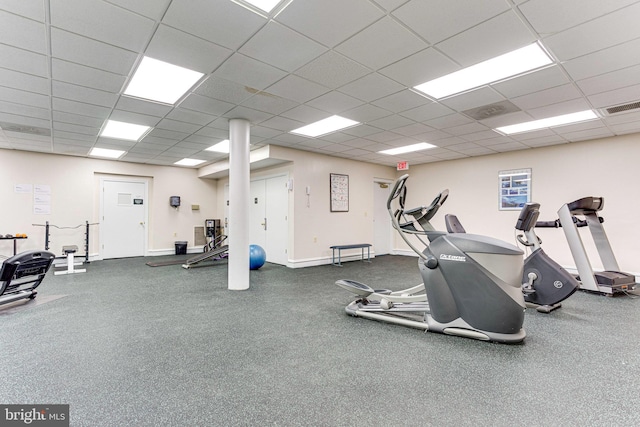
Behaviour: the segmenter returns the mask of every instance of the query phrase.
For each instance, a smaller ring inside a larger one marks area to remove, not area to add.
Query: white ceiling
[[[228,137],[228,119],[250,119],[253,149],[270,144],[392,166],[402,159],[418,164],[640,132],[640,109],[608,115],[603,109],[640,100],[640,1],[620,0],[299,0],[285,1],[268,17],[262,16],[230,0],[2,0],[0,10],[0,147],[85,157],[93,146],[127,150],[121,161],[167,165],[188,156],[213,163],[227,156],[202,150]],[[538,40],[556,60],[554,66],[437,101],[418,95],[408,88],[529,44]],[[174,106],[158,104],[121,95],[143,55],[206,73],[204,78]],[[506,137],[491,130],[495,127],[584,110],[596,109],[602,117],[598,120]],[[362,125],[315,139],[294,135],[288,131],[335,114],[359,121]],[[107,118],[154,127],[139,143],[97,137]],[[516,111],[477,120],[462,112],[509,101]],[[425,141],[439,148],[398,156],[383,156],[377,151]]]

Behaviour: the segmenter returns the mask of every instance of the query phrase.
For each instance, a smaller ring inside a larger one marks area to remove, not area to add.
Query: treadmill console
[[[597,212],[603,209],[604,205],[604,197],[584,197],[568,204],[569,211],[573,214],[582,215],[589,213]]]

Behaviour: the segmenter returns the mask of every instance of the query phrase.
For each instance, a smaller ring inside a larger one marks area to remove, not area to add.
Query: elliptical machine
[[[449,234],[435,230],[429,222],[448,197],[448,189],[441,192],[429,206],[405,209],[407,175],[403,175],[396,182],[387,201],[387,207],[393,226],[408,245],[419,256],[418,265],[424,283],[401,291],[375,290],[365,284],[351,280],[337,280],[336,285],[356,294],[358,298],[344,309],[348,315],[387,322],[435,332],[487,341],[506,343],[520,343],[527,336],[523,328],[525,305],[520,286],[523,268],[522,263],[523,251],[513,245],[488,237],[469,234]],[[424,245],[424,250],[418,249],[409,239],[410,234]],[[395,211],[392,205],[397,198],[399,206]]]
[[[540,312],[547,313],[561,307],[561,302],[573,294],[579,287],[579,282],[561,266],[547,255],[541,247],[541,241],[534,231],[539,215],[540,204],[536,203],[526,203],[521,211],[516,224],[515,229],[524,233],[516,236],[518,242],[531,250],[530,254],[524,261],[522,290],[526,304]],[[455,215],[448,214],[444,216],[448,233],[462,233],[466,232]]]

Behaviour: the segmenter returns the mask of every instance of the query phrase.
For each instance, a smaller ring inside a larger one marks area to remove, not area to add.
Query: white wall
[[[601,196],[605,198],[604,210],[599,214],[605,218],[605,229],[622,270],[634,273],[640,272],[640,228],[636,223],[636,212],[640,212],[640,199],[636,188],[637,178],[637,161],[640,157],[640,135],[635,134],[616,137],[498,154],[415,166],[409,170],[407,208],[429,203],[444,187],[450,190],[449,198],[432,222],[437,229],[444,229],[444,214],[452,213],[457,215],[468,233],[484,234],[515,243],[514,227],[519,211],[498,211],[498,172],[502,170],[532,168],[532,200],[541,204],[540,220],[554,220],[561,205],[586,196]],[[543,243],[543,249],[560,264],[567,267],[576,267],[561,229],[535,229]],[[603,267],[596,254],[587,228],[580,228],[581,234],[590,255],[594,269]]]
[[[605,197],[604,225],[622,270],[636,273],[640,271],[640,251],[638,227],[635,223],[635,212],[640,211],[640,200],[636,195],[636,164],[640,154],[639,134],[413,166],[409,171],[407,207],[430,203],[437,193],[447,187],[450,191],[449,198],[432,223],[444,231],[444,213],[456,213],[469,233],[489,235],[515,244],[514,227],[518,211],[498,211],[498,171],[525,168],[532,168],[532,200],[541,203],[541,219],[554,220],[562,204],[584,196],[601,196]],[[187,240],[193,246],[193,227],[203,225],[206,218],[224,218],[224,185],[228,179],[200,179],[197,170],[146,165],[6,150],[0,150],[0,196],[3,201],[0,216],[1,234],[24,232],[30,235],[29,240],[18,242],[18,250],[41,249],[44,245],[44,230],[30,225],[47,221],[59,225],[79,225],[85,221],[98,222],[99,196],[96,183],[101,175],[126,175],[150,177],[150,254],[173,250],[174,240]],[[279,147],[271,146],[270,156],[290,161],[281,165],[252,172],[252,178],[287,174],[294,182],[294,191],[289,193],[289,265],[295,267],[325,263],[331,258],[330,245],[373,241],[373,199],[372,182],[377,178],[393,180],[401,174],[394,168]],[[329,206],[329,173],[349,174],[350,192],[349,212],[331,213]],[[538,229],[545,251],[565,267],[575,266],[561,229]],[[52,214],[48,215],[33,215],[33,194],[14,194],[15,184],[46,184],[52,187]],[[82,231],[76,230],[65,234],[54,231],[52,248],[57,252],[63,244],[82,244]],[[602,267],[591,246],[588,234],[581,229],[595,268]],[[170,195],[181,195],[183,205],[178,212],[168,205]],[[0,255],[10,255],[11,241],[0,243]],[[407,246],[397,236],[394,249],[405,251]],[[98,238],[93,238],[91,253],[98,253]],[[200,211],[191,211],[190,204],[200,204]],[[305,186],[311,186],[310,198],[305,193]]]
[[[173,251],[175,240],[189,241],[190,246],[194,244],[193,226],[203,226],[206,218],[217,217],[216,204],[217,197],[215,181],[197,178],[197,171],[193,169],[147,165],[10,150],[0,150],[0,199],[2,203],[0,214],[0,234],[26,233],[30,238],[18,242],[18,251],[32,249],[44,249],[45,236],[44,227],[33,227],[34,223],[44,224],[46,220],[57,226],[75,226],[81,224],[99,222],[100,195],[99,180],[101,176],[128,176],[147,177],[150,183],[148,201],[150,213],[149,233],[150,239],[148,247],[151,254],[158,251]],[[51,189],[51,215],[35,215],[33,209],[33,194],[22,194],[14,192],[14,187],[21,184],[49,185]],[[82,249],[84,242],[84,228],[69,230],[51,228],[51,250],[60,256],[62,246],[75,244]],[[91,241],[90,254],[95,257],[99,252],[99,230],[95,226],[91,230]],[[0,255],[10,256],[12,251],[11,241],[0,241]],[[182,204],[178,211],[168,205],[170,195],[180,195]],[[191,204],[200,204],[200,211],[191,211]]]

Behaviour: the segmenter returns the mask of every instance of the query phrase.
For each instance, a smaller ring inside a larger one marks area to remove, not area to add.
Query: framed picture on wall
[[[531,169],[517,169],[515,170],[507,170],[499,172],[499,210],[521,210],[525,203],[531,202]]]
[[[330,173],[330,212],[349,212],[349,175]]]

